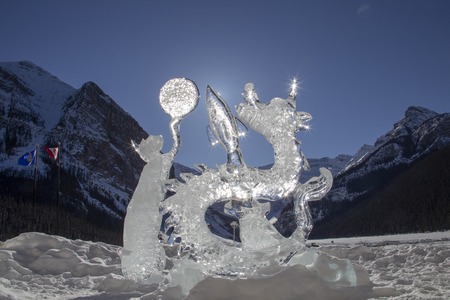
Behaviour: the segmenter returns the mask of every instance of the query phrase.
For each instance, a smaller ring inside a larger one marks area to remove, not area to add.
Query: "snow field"
[[[323,270],[317,267],[314,272],[302,266],[289,267],[275,276],[259,279],[247,279],[231,280],[209,277],[193,288],[187,299],[383,299],[450,299],[450,232],[445,232],[378,237],[372,237],[309,241],[308,245],[319,246],[310,248],[330,256],[343,259],[350,259],[357,273],[368,272],[367,282],[359,282],[356,287],[336,287],[324,281],[319,274]],[[69,239],[38,233],[25,233],[0,244],[0,299],[138,299],[147,300],[159,298],[151,293],[156,290],[156,285],[146,285],[124,278],[121,271],[120,247],[103,243]],[[181,295],[175,287],[165,291],[160,299],[180,299]]]

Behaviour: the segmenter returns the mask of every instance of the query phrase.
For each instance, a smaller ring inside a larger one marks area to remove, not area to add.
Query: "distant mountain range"
[[[342,171],[335,176],[332,189],[320,202],[310,204],[316,221],[311,237],[327,237],[373,235],[444,230],[450,229],[450,113],[438,114],[423,107],[409,107],[401,120],[394,124],[394,128],[379,138],[373,146],[364,146]]]
[[[87,82],[79,90],[69,86],[33,63],[24,61],[0,63],[0,240],[14,236],[23,231],[40,231],[62,235],[71,238],[81,238],[121,244],[123,219],[144,163],[131,147],[131,140],[139,142],[148,135],[133,118],[120,107],[93,82]],[[319,167],[329,168],[334,176],[334,187],[322,201],[311,204],[316,223],[311,237],[325,237],[380,233],[393,233],[445,229],[450,229],[450,177],[449,172],[450,114],[438,114],[422,107],[410,107],[393,129],[378,139],[373,146],[364,145],[354,156],[340,155],[335,158],[309,159],[312,171],[302,173],[302,183],[316,174]],[[38,144],[37,186],[35,190],[33,167],[18,166],[17,161],[22,154],[35,149]],[[60,192],[57,196],[57,164],[42,150],[42,146],[57,147],[60,142]],[[194,171],[180,164],[174,164],[173,176]],[[226,237],[229,224],[218,224],[216,230]],[[208,222],[225,222],[208,215]],[[280,221],[280,231],[290,232]],[[425,222],[421,218],[434,221]]]

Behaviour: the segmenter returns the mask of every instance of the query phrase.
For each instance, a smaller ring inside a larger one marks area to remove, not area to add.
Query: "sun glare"
[[[297,91],[298,87],[297,79],[295,77],[291,80],[290,89],[290,94],[291,96],[295,96],[297,95]]]

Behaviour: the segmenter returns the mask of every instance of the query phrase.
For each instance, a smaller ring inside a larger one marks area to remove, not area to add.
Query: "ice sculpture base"
[[[178,281],[182,285],[169,288],[154,297],[165,299],[193,299],[197,300],[208,299],[278,299],[365,299],[371,297],[373,285],[365,268],[351,264],[349,260],[339,259],[328,255],[315,248],[309,248],[305,252],[293,257],[287,266],[281,266],[275,263],[265,268],[257,270],[254,274],[245,278],[237,278],[213,276],[205,277],[196,270],[186,266],[184,274],[172,273],[174,281]],[[196,278],[200,282],[193,283]]]

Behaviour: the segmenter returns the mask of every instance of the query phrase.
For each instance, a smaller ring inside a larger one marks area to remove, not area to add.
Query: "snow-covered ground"
[[[372,237],[365,237],[309,241],[310,250],[324,253],[330,256],[350,260],[356,270],[362,270],[369,275],[365,282],[359,282],[356,287],[345,287],[337,288],[326,283],[317,275],[322,271],[318,266],[313,272],[302,266],[291,267],[274,276],[268,278],[229,280],[217,278],[207,278],[192,289],[187,299],[307,299],[450,299],[450,231],[433,233]],[[120,247],[97,242],[74,240],[38,233],[25,233],[0,244],[0,299],[143,299],[178,299],[180,295],[176,289],[168,290],[159,298],[152,294],[156,286],[137,283],[122,276],[120,261]]]

